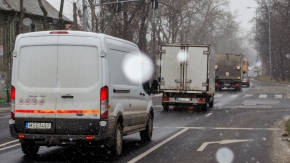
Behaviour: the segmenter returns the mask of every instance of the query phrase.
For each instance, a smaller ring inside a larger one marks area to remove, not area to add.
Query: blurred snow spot
[[[290,59],[288,58],[290,58],[290,54],[286,54],[286,58]]]
[[[141,53],[137,54],[136,53],[133,55],[127,55],[124,59],[122,65],[124,74],[125,74],[128,80],[136,84],[143,83],[149,80],[153,74],[154,68],[153,64],[150,58],[146,55]],[[143,67],[141,69],[140,65],[140,63]]]
[[[218,149],[218,151],[216,153],[216,160],[220,163],[231,163],[233,161],[234,157],[234,153],[229,148],[225,147]]]
[[[221,136],[224,134],[220,133],[220,137]]]
[[[265,136],[264,138],[263,136],[263,140],[266,140]]]
[[[179,53],[177,55],[177,59],[179,62],[183,62],[187,60],[187,52],[183,50],[179,51]]]

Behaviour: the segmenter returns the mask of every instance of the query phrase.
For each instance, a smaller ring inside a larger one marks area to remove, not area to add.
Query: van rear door
[[[56,98],[55,96],[57,64],[57,46],[56,48],[57,37],[46,37],[44,36],[39,39],[32,37],[21,38],[18,43],[17,49],[14,50],[18,53],[14,58],[13,73],[13,85],[15,88],[16,97],[15,98],[15,128],[18,133],[55,133],[55,110]]]
[[[102,68],[101,67],[100,48],[96,45],[100,45],[100,41],[96,38],[84,37],[71,36],[59,36],[58,54],[57,59],[58,63],[57,70],[57,77],[56,116],[56,134],[72,134],[76,135],[87,134],[97,134],[99,126],[97,119],[100,119],[100,96]]]

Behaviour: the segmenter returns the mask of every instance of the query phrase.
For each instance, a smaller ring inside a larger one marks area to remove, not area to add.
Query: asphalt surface
[[[21,150],[18,142],[10,142],[16,140],[9,136],[8,122],[10,111],[0,113],[0,163],[12,163],[16,162],[20,163],[27,162],[31,163],[42,162],[128,162],[152,163],[161,162],[188,163],[239,162],[271,163],[278,158],[274,152],[274,131],[278,131],[282,128],[277,128],[275,124],[280,120],[290,115],[289,86],[258,82],[251,79],[251,88],[243,87],[242,91],[238,92],[228,90],[216,91],[214,107],[203,113],[192,107],[186,108],[172,108],[168,111],[163,111],[161,104],[161,96],[157,94],[152,99],[155,105],[154,110],[155,115],[152,141],[143,144],[138,133],[124,137],[123,152],[120,157],[114,157],[105,152],[103,148],[98,146],[50,147],[41,147],[37,156],[31,158],[24,155]]]

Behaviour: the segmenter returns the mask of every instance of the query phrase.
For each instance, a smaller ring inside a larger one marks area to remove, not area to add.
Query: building
[[[12,55],[16,36],[20,33],[22,27],[23,33],[38,31],[44,30],[43,25],[43,13],[40,7],[39,8],[38,0],[23,0],[24,15],[22,23],[23,22],[21,27],[20,19],[21,21],[20,14],[20,0],[0,0],[0,99],[6,99],[6,93],[2,90],[5,88],[10,88],[11,77],[10,73],[11,71]],[[58,15],[59,13],[57,9],[56,9],[45,0],[42,0],[43,5],[47,12],[47,18],[48,30],[60,29],[58,22]],[[63,15],[64,24],[70,24],[73,22]],[[61,28],[64,29],[65,25]]]

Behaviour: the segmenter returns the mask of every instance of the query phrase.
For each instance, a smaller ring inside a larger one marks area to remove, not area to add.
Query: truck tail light
[[[25,135],[23,134],[18,134],[18,139],[24,139],[25,137]]]
[[[14,86],[11,86],[10,98],[11,112],[11,119],[15,119],[15,103],[16,91]]]
[[[218,83],[216,81],[215,86],[218,86]]]
[[[162,101],[169,101],[169,97],[162,97]]]
[[[238,82],[237,84],[235,84],[236,87],[240,87],[239,86]]]
[[[101,110],[100,115],[100,119],[107,119],[108,117],[108,106],[109,98],[108,100],[109,94],[109,88],[106,86],[105,86],[101,88],[100,93],[100,112]]]
[[[89,141],[93,140],[93,136],[88,135],[88,136],[85,137],[86,142],[87,141]]]
[[[198,102],[201,103],[205,102],[205,98],[198,98]]]

